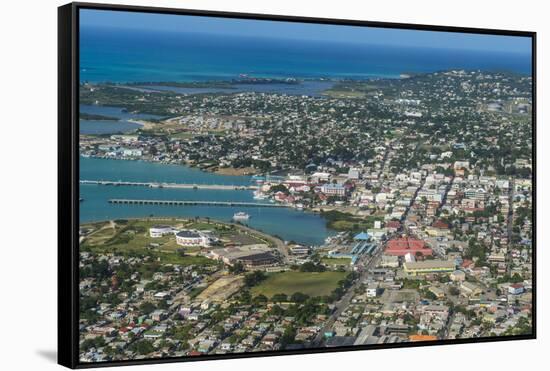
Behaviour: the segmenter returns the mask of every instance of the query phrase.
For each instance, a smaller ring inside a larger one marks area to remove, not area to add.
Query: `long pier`
[[[174,183],[156,182],[137,182],[123,181],[101,180],[80,180],[80,184],[85,185],[119,186],[136,186],[154,188],[162,188],[185,189],[195,189],[218,190],[257,190],[259,186],[249,185],[231,185],[209,184]]]
[[[140,199],[109,199],[108,202],[112,204],[144,205],[155,205],[178,206],[228,206],[257,207],[277,208],[288,207],[287,205],[271,203],[242,202],[238,201],[212,201],[178,200],[162,200]]]

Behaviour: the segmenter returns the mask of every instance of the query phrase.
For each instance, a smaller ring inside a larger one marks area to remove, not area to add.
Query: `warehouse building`
[[[411,275],[427,274],[434,273],[450,273],[456,270],[455,261],[428,260],[425,261],[409,262],[405,262],[403,265],[405,272]]]
[[[238,262],[242,263],[246,269],[252,269],[260,267],[267,267],[275,265],[278,263],[278,259],[267,245],[263,244],[256,244],[254,245],[247,245],[239,247],[231,247],[215,249],[208,254],[208,257],[216,260],[220,260],[231,266]]]

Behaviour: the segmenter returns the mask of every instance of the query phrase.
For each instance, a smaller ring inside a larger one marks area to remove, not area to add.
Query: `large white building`
[[[358,180],[360,177],[360,169],[358,168],[350,168],[348,172],[348,178],[351,179]]]
[[[378,294],[378,284],[372,284],[368,286],[366,291],[367,297],[372,298],[372,297],[376,297]]]
[[[478,200],[482,201],[486,199],[487,197],[487,192],[485,189],[481,188],[469,188],[465,190],[465,196],[470,199]]]
[[[309,254],[310,250],[311,249],[307,246],[298,245],[294,245],[288,248],[292,255],[305,255]]]
[[[182,230],[176,234],[176,241],[178,245],[186,247],[209,247],[211,242],[208,236],[198,231],[192,230]]]
[[[174,231],[173,227],[166,225],[156,225],[150,228],[149,227],[149,231],[150,237],[155,238],[159,238],[165,235],[173,234],[175,232]]]
[[[327,195],[329,195],[344,196],[346,190],[344,186],[337,184],[332,184],[328,183],[330,184],[323,184],[321,188],[321,192]]]

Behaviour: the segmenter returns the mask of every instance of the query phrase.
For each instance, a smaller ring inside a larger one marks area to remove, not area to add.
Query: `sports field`
[[[347,273],[343,272],[283,272],[271,274],[265,281],[256,286],[251,289],[252,296],[263,294],[269,298],[276,294],[282,293],[289,296],[297,292],[303,293],[312,297],[328,295],[337,287],[340,280],[344,279]]]

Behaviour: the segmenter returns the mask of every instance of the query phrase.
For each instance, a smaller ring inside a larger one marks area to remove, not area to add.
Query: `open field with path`
[[[190,247],[183,248],[176,243],[176,238],[172,233],[155,239],[149,235],[149,228],[158,225],[169,225],[178,230],[186,229],[193,230],[209,231],[219,238],[224,245],[266,244],[271,245],[276,241],[282,244],[281,240],[271,237],[270,239],[262,233],[243,226],[206,219],[158,218],[146,218],[142,219],[123,219],[82,224],[80,229],[87,232],[81,238],[80,250],[84,251],[99,252],[103,253],[108,252],[125,255],[141,254],[152,255],[159,259],[160,263],[167,264],[189,265],[194,264],[214,265],[218,263],[199,254],[207,252],[210,248]]]
[[[328,295],[337,287],[340,280],[344,279],[347,273],[343,272],[282,272],[272,274],[264,281],[257,286],[253,287],[251,291],[252,296],[263,294],[269,298],[276,294],[283,293],[290,296],[294,293],[299,292],[306,294],[312,297]]]

